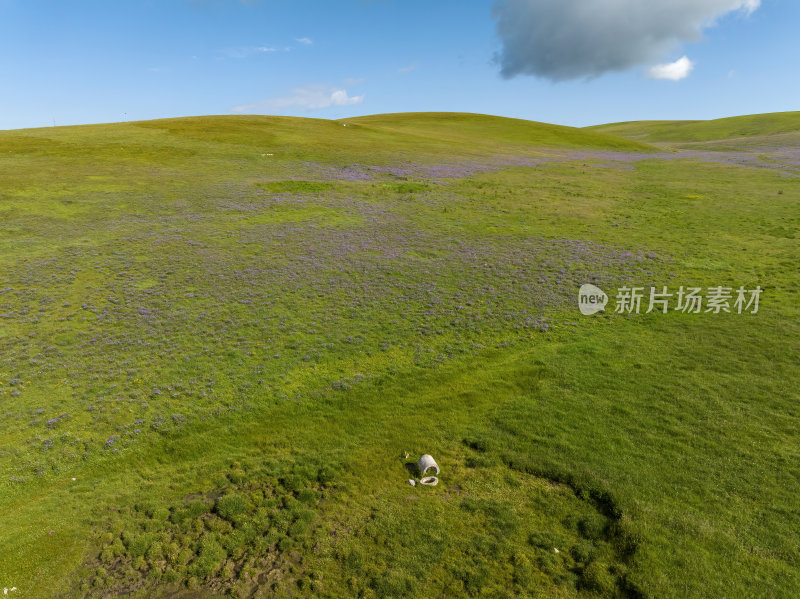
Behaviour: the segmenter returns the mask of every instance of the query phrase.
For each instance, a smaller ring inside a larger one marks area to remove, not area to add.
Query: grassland
[[[800,112],[785,112],[732,117],[703,121],[638,121],[608,124],[588,127],[587,130],[612,134],[649,143],[664,142],[682,145],[704,142],[716,144],[735,141],[742,141],[745,148],[751,148],[759,142],[768,142],[774,147],[787,145],[787,141],[796,147],[797,137],[800,132]]]
[[[410,114],[339,120],[225,116],[0,132],[0,587],[17,587],[18,597],[293,597],[794,597],[800,585],[799,353],[800,165],[791,132],[782,126],[686,125],[673,141],[666,123],[649,139],[640,124],[594,132],[478,115]],[[763,287],[758,314],[578,314],[577,288],[588,281],[611,293],[620,286]],[[414,459],[431,452],[443,469],[437,487],[410,487]]]

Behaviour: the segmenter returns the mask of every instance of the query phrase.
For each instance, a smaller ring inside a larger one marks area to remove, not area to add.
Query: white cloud
[[[346,89],[322,85],[310,85],[304,87],[291,89],[290,95],[232,107],[231,111],[237,113],[269,113],[278,112],[285,109],[297,108],[309,111],[325,109],[335,106],[348,106],[362,103],[365,95],[349,96]]]
[[[306,45],[312,45],[314,41],[306,37],[302,37],[304,38],[295,38],[295,41],[301,44]]]
[[[656,65],[650,68],[647,72],[648,77],[655,79],[662,79],[678,81],[687,77],[696,64],[686,56],[683,57],[671,63]]]
[[[235,48],[231,48],[224,51],[223,54],[229,58],[240,59],[246,58],[253,55],[280,52],[287,52],[291,50],[288,48],[283,48],[283,49],[272,46],[264,45],[258,46],[251,46]]]
[[[750,14],[760,7],[761,0],[745,0],[742,8],[749,14]]]
[[[412,72],[418,68],[418,63],[414,63],[398,68],[398,72],[403,74]]]
[[[362,103],[364,95],[359,96],[349,97],[346,90],[342,89],[339,89],[332,92],[330,96],[331,105],[338,106],[344,106]],[[328,104],[319,107],[328,107]]]
[[[723,16],[735,12],[747,16],[760,7],[762,0],[494,0],[493,13],[502,48],[497,57],[502,76],[508,78],[520,75],[533,75],[556,81],[596,77],[608,72],[627,70],[638,65],[654,64],[685,44],[699,41],[705,29],[712,26]]]

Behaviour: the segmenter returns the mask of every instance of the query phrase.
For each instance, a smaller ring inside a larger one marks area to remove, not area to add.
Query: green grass
[[[626,137],[647,143],[658,142],[702,142],[740,138],[768,136],[786,133],[795,133],[800,131],[800,112],[785,112],[731,117],[704,121],[637,121],[600,125],[587,128],[588,130]]]
[[[800,182],[790,163],[784,170],[654,154],[651,147],[607,134],[475,115],[411,114],[332,121],[267,117],[207,117],[0,133],[0,547],[0,585],[32,597],[356,597],[793,597],[800,583],[798,480],[800,289],[797,273]],[[591,279],[610,294],[621,285],[763,287],[759,314],[578,314],[577,287]],[[427,452],[443,467],[437,487],[409,486],[414,461]]]
[[[500,144],[520,146],[569,147],[588,149],[611,149],[641,151],[651,149],[644,144],[619,137],[582,129],[515,119],[464,113],[402,113],[377,115],[347,119],[346,123],[376,131],[398,133],[418,139],[422,144],[429,143],[434,138],[451,145],[463,143],[480,148],[497,148]]]

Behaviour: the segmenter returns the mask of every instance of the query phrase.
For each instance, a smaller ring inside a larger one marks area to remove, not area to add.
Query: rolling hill
[[[762,138],[784,134],[795,134],[800,131],[800,112],[784,112],[732,117],[705,121],[637,121],[597,125],[586,129],[616,135],[649,143],[658,142],[685,143],[739,140],[745,141],[749,138]]]
[[[638,598],[651,597],[793,597],[800,586],[798,481],[800,289],[797,277],[800,177],[795,151],[683,151],[675,141],[735,139],[749,131],[773,141],[793,135],[794,114],[691,123],[621,124],[587,130],[481,115],[436,113],[381,115],[336,121],[262,116],[215,116],[0,132],[0,586],[26,598],[478,597]],[[588,282],[609,294],[607,310],[589,317],[578,311],[578,289]],[[437,486],[422,486],[415,463],[430,453],[441,467]],[[695,312],[676,306],[688,287],[719,300]],[[641,310],[615,309],[626,289],[641,293]],[[738,288],[761,294],[758,309],[735,304]],[[651,292],[670,304],[663,312]]]

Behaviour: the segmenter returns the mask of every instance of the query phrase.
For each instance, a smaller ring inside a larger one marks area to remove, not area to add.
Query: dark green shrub
[[[358,573],[362,570],[364,563],[364,556],[362,551],[357,548],[352,548],[346,555],[344,559],[344,565],[349,572]]]
[[[201,501],[193,501],[186,505],[186,517],[193,519],[196,518],[205,513],[209,511],[209,506],[205,503]]]
[[[563,539],[558,535],[545,531],[537,531],[530,534],[528,540],[530,545],[548,552],[553,552],[554,548],[558,548],[560,544],[563,548]]]
[[[222,566],[227,554],[223,548],[216,541],[213,540],[204,542],[199,557],[192,563],[191,572],[198,577],[202,579],[208,578],[217,572]]]
[[[131,534],[126,532],[123,537],[123,541],[127,550],[127,553],[132,557],[143,556],[149,548],[152,541],[152,536],[148,534]]]
[[[593,515],[586,516],[579,521],[577,527],[579,534],[586,539],[595,540],[601,539],[604,535],[607,520],[602,515],[598,514],[591,514]]]
[[[584,568],[580,575],[580,587],[599,593],[608,595],[613,593],[616,587],[616,580],[609,572],[607,566],[601,562],[593,562]]]
[[[289,527],[288,534],[290,536],[296,538],[306,531],[310,523],[302,520],[297,520]]]
[[[287,551],[293,547],[295,543],[294,539],[288,536],[283,536],[278,543],[278,549],[281,551]]]
[[[329,466],[323,466],[318,470],[317,477],[318,482],[324,484],[328,484],[334,480],[336,475],[336,471],[333,467]]]
[[[302,490],[306,485],[306,481],[301,477],[297,475],[292,475],[284,477],[280,480],[281,484],[287,491],[294,492]]]
[[[227,520],[232,521],[235,517],[244,513],[248,510],[248,503],[246,497],[240,494],[235,493],[222,496],[216,500],[215,512]]]
[[[162,546],[160,542],[156,541],[151,544],[146,553],[147,558],[152,561],[159,560],[163,557]]]
[[[314,490],[310,489],[303,489],[297,494],[297,498],[300,502],[308,504],[314,504],[317,500],[317,494]]]
[[[570,554],[576,562],[587,564],[593,561],[596,556],[596,549],[594,545],[587,541],[581,541],[570,550]]]
[[[529,559],[524,554],[516,553],[513,557],[513,579],[514,583],[524,588],[528,588],[534,580],[535,571]]]
[[[180,565],[186,565],[194,558],[195,554],[192,550],[188,548],[183,548],[180,552],[177,557],[177,563]]]
[[[243,548],[246,543],[246,540],[243,534],[238,530],[226,535],[222,539],[222,545],[230,556],[235,556],[237,552]]]
[[[173,569],[167,568],[163,574],[162,580],[169,583],[173,583],[177,582],[180,578],[180,574]]]

